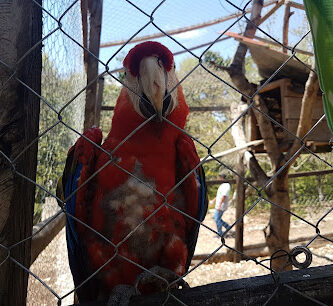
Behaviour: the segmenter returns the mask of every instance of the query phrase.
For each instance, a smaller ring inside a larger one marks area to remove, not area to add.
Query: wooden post
[[[86,66],[87,68],[87,84],[93,83],[87,87],[86,92],[85,118],[84,121],[84,130],[88,129],[94,125],[96,116],[97,85],[97,80],[94,81],[98,75],[98,65],[99,63],[95,57],[88,53]],[[102,14],[103,0],[95,0],[93,1],[88,1],[88,11],[90,15],[89,22],[89,26],[90,26],[88,47],[89,51],[93,54],[98,58],[99,57],[100,41]]]
[[[26,268],[30,267],[30,239],[8,250],[7,248],[23,240],[31,235],[32,231],[35,194],[35,185],[31,183],[20,175],[27,176],[31,180],[35,182],[37,161],[37,141],[27,151],[23,152],[26,147],[38,136],[40,99],[25,86],[21,84],[18,79],[39,94],[41,90],[41,43],[35,47],[34,46],[42,38],[42,9],[32,1],[10,0],[12,1],[0,1],[0,107],[1,111],[0,122],[0,253],[0,305],[25,305],[28,279],[28,273],[14,262],[15,260]],[[20,153],[21,155],[15,162],[15,170],[11,163]],[[16,73],[13,78],[9,79],[15,69]],[[36,0],[41,4],[42,0]],[[27,53],[33,47],[32,52]]]
[[[236,179],[236,208],[235,219],[238,220],[244,214],[245,202],[245,189],[244,180],[237,176]],[[244,249],[244,242],[243,238],[244,232],[244,223],[243,218],[235,225],[235,249],[238,251],[243,253]],[[245,177],[245,169],[243,159],[243,154],[238,154],[238,163],[236,167],[236,171],[241,177]],[[234,252],[234,262],[240,262],[242,258],[241,254]]]
[[[235,249],[239,251],[239,252],[243,252],[243,240],[244,224],[243,217],[241,220],[240,218],[244,212],[245,202],[245,188],[243,179],[241,177],[245,176],[245,169],[243,160],[244,156],[244,149],[238,152],[238,162],[236,167],[236,171],[240,176],[236,176],[236,220],[240,219],[240,221],[236,223],[235,228]],[[236,147],[243,147],[246,143],[246,136],[244,132],[245,120],[243,116],[233,125],[231,131]],[[232,103],[230,107],[231,114],[232,120],[236,120],[240,116],[247,107],[246,103]],[[239,262],[242,258],[241,254],[234,252],[234,262]]]
[[[170,291],[176,296],[178,301],[171,296],[168,297],[166,292],[158,293],[146,296],[140,295],[132,297],[129,304],[131,306],[152,306],[164,304],[170,306],[175,306],[180,305],[180,301],[189,306],[210,306],[221,305],[225,306],[244,305],[252,306],[269,304],[267,305],[332,305],[333,295],[333,265],[326,265],[328,266],[315,267],[293,271],[283,272],[279,274],[278,283],[275,283],[271,274],[261,276],[225,281],[187,289],[177,290]],[[100,302],[92,304],[95,306],[100,306],[108,304]]]
[[[104,78],[102,77],[100,77],[98,81],[98,88],[96,104],[95,117],[95,126],[99,126],[100,124],[100,119],[102,107],[103,98],[104,84]]]
[[[291,6],[289,0],[286,0],[285,5],[284,17],[283,26],[283,45],[288,46],[288,40],[289,24],[289,20],[293,12],[291,14],[290,7]],[[287,48],[283,48],[283,53],[287,53]]]

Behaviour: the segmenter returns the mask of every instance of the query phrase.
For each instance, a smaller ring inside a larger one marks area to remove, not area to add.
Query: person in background
[[[214,218],[219,236],[222,236],[223,232],[222,233],[222,228],[223,226],[226,230],[230,227],[228,223],[222,220],[223,213],[227,210],[229,204],[229,200],[231,187],[229,183],[225,181],[226,175],[222,173],[219,173],[217,179],[222,182],[217,191],[217,194],[215,199],[211,200],[212,204],[215,200],[215,207]]]

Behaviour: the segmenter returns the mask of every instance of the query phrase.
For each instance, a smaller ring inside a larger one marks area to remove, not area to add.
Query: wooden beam
[[[325,265],[327,266],[314,267],[298,270],[278,273],[278,285],[274,280],[271,274],[266,275],[219,282],[187,289],[177,290],[175,289],[170,291],[176,298],[186,305],[191,306],[206,306],[221,305],[225,306],[244,305],[244,303],[249,306],[264,305],[270,298],[269,305],[300,305],[304,306],[317,305],[316,301],[318,301],[323,305],[330,305],[333,298],[333,265]],[[165,292],[161,292],[146,296],[141,295],[132,297],[129,304],[131,306],[153,306],[158,305],[177,306],[181,303]],[[96,302],[81,304],[83,306],[105,306],[108,302]],[[310,299],[304,296],[302,295],[307,295]]]
[[[289,178],[308,177],[311,176],[319,176],[333,174],[333,170],[320,170],[318,171],[301,172],[297,173],[289,174],[288,177]],[[217,180],[209,180],[205,182],[209,187],[209,185],[213,185],[220,184],[221,182]],[[235,184],[237,182],[233,179],[226,179],[225,181],[231,184]],[[246,179],[248,180],[246,181],[253,182],[254,180],[254,179],[250,177]],[[269,177],[267,178],[272,178],[270,177]]]
[[[290,10],[290,5],[289,0],[286,0],[285,5],[284,17],[283,24],[283,45],[286,46],[288,45],[289,24],[289,20],[292,14]],[[283,53],[285,53],[286,54],[288,49],[284,47],[283,48]]]
[[[42,45],[42,17],[41,0],[31,1],[12,0],[10,1],[0,1],[0,105],[1,112],[0,121],[0,221],[0,305],[25,305],[28,280],[28,273],[16,264],[15,260],[28,269],[30,265],[30,246],[31,240],[26,238],[31,236],[33,223],[33,215],[35,199],[35,185],[27,180],[36,181],[37,156],[38,142],[34,141],[38,136],[39,124],[40,99],[32,90],[41,95]],[[14,246],[8,251],[7,247]]]
[[[87,15],[88,7],[88,0],[81,0],[81,4],[80,2],[81,7],[81,11],[82,29],[82,39],[84,48],[88,49],[88,22],[87,18],[88,14]],[[84,59],[85,71],[87,74],[87,52],[83,52]]]
[[[90,15],[89,24],[89,36],[88,49],[94,56],[88,53],[86,58],[87,62],[86,64],[87,70],[87,83],[86,94],[85,114],[84,123],[84,130],[90,128],[94,125],[96,116],[97,85],[97,80],[95,80],[98,75],[98,65],[99,63],[97,59],[95,59],[99,57],[100,41],[102,14],[103,0],[97,0],[93,1],[88,1],[88,10]]]
[[[290,5],[291,7],[303,10],[305,10],[305,8],[303,4],[297,3],[293,1],[290,1]]]
[[[172,30],[166,32],[169,36],[174,35],[194,30],[203,28],[209,26],[210,26],[227,21],[237,18],[243,14],[243,12],[239,11],[241,12],[236,13],[223,17],[212,20],[202,23],[186,27],[184,27]],[[134,38],[128,43],[135,43],[148,40],[160,38],[165,36],[165,34],[161,32],[150,35],[147,35],[139,37]],[[112,42],[102,43],[100,47],[102,48],[116,46],[125,44],[128,40],[126,39],[124,40],[114,41]],[[266,7],[277,3],[278,1],[276,0],[272,0],[274,1],[269,1],[264,4],[264,7]],[[245,13],[247,13],[251,12],[252,8],[248,8]]]
[[[251,141],[243,145],[218,153],[213,155],[216,158],[220,158],[230,154],[234,153],[252,146],[255,146],[263,144],[264,140],[260,139],[261,140],[257,140]],[[210,157],[208,157],[205,161],[204,163],[214,160],[215,160],[214,158]],[[201,160],[202,161],[204,158],[201,159]]]
[[[210,254],[206,253],[196,254],[195,253],[192,259],[192,264],[196,264],[203,260],[210,258],[204,263],[207,264],[224,262],[228,261],[230,262],[234,260],[233,252],[229,250],[225,252],[219,252],[210,257]],[[260,257],[265,257],[269,256],[269,251],[266,242],[254,244],[244,246],[243,254],[243,260]],[[290,247],[291,249],[297,246],[306,244],[313,239],[314,235],[309,236],[304,236],[295,238],[290,240]],[[313,241],[310,246],[313,247],[320,247],[326,245],[329,241],[323,238],[319,237]],[[322,235],[331,240],[333,239],[333,233]]]
[[[307,306],[316,304],[315,300],[329,305],[333,299],[333,265],[326,265],[328,266],[315,267],[299,270],[279,273],[278,286],[275,282],[271,274],[261,276],[225,281],[187,289],[171,291],[179,300],[189,306],[216,305],[222,305],[226,306],[235,305],[252,305],[263,305],[271,298],[269,305],[302,305]],[[147,306],[158,305],[162,305],[167,297],[167,293],[158,293],[148,296],[139,296],[132,298],[129,305],[133,305],[138,306],[143,305]],[[170,296],[165,304],[169,306],[180,305],[178,301]],[[308,295],[312,300],[305,297],[297,292]],[[274,294],[275,288],[278,288],[278,292]],[[298,292],[293,291],[290,287],[296,289]]]
[[[272,40],[266,39],[258,36],[254,36],[254,38],[258,40],[274,46],[280,47],[282,46],[278,43]],[[311,52],[303,50],[296,48],[295,51],[299,53],[311,56],[313,56],[315,55]],[[287,46],[288,48],[292,48],[291,46]]]

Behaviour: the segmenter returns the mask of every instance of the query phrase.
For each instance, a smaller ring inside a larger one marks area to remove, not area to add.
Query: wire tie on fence
[[[270,258],[270,265],[271,275],[276,286],[279,287],[280,285],[280,280],[279,273],[272,268],[272,263],[274,259],[276,259],[287,256],[288,258],[286,264],[292,261],[290,259],[290,255],[286,250],[280,249],[279,249],[273,253]],[[284,255],[274,256],[279,253],[279,252],[285,253]]]
[[[299,269],[303,269],[309,267],[312,262],[312,254],[310,250],[305,246],[297,246],[293,248],[290,253],[290,258],[292,263],[295,267]],[[298,255],[303,253],[306,257],[304,261],[302,262],[300,262],[297,258]]]

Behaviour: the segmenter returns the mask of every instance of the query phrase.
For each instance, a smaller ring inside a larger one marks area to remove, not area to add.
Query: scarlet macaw
[[[75,218],[67,216],[66,231],[69,260],[75,286],[79,286],[76,292],[80,303],[100,299],[106,299],[117,285],[136,285],[142,294],[162,289],[168,285],[160,281],[148,272],[143,273],[143,267],[171,282],[188,271],[195,247],[199,229],[199,223],[179,212],[180,211],[199,221],[203,220],[207,211],[207,200],[204,173],[192,139],[179,129],[184,128],[189,109],[185,101],[181,87],[176,76],[173,55],[166,47],[159,43],[150,41],[134,46],[124,60],[125,77],[124,86],[117,100],[112,121],[112,127],[102,146],[105,152],[81,136],[76,143],[69,151],[63,176],[59,181],[58,192],[66,202],[66,211]],[[102,138],[101,129],[91,128],[84,132],[84,136],[100,146]],[[95,271],[109,261],[102,269],[87,282],[80,286]],[[83,224],[86,224],[105,237],[100,236]],[[123,142],[134,130],[136,132]],[[137,129],[144,121],[146,124]]]

